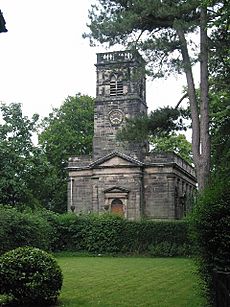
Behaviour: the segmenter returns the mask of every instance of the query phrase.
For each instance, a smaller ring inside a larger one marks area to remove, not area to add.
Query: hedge
[[[21,212],[14,208],[7,206],[0,205],[0,254],[18,247],[25,246],[32,246],[46,250],[48,250],[50,246],[50,242],[53,235],[53,228],[47,220],[42,217],[41,213],[35,213],[31,211]]]
[[[199,198],[191,217],[191,221],[198,247],[199,255],[199,270],[205,284],[205,291],[211,302],[212,305],[215,299],[216,283],[214,279],[214,272],[216,271],[225,273],[230,271],[230,180],[224,181],[217,179],[213,183]],[[229,290],[229,284],[228,286],[228,292]]]
[[[0,249],[0,253],[21,246],[29,245],[51,251],[83,251],[93,253],[116,254],[149,254],[155,256],[165,256],[188,255],[192,253],[192,244],[189,236],[188,223],[185,221],[149,221],[145,220],[139,221],[128,221],[118,216],[109,214],[99,215],[94,214],[78,216],[70,213],[62,214],[57,214],[50,211],[44,210],[36,212],[19,212],[13,208],[0,207],[0,236],[1,242]]]

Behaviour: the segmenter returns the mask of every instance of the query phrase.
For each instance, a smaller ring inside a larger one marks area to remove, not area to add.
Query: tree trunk
[[[200,85],[201,101],[200,110],[198,110],[198,105],[196,97],[192,68],[188,51],[187,44],[183,29],[179,27],[177,31],[181,45],[181,49],[188,88],[188,93],[190,104],[192,124],[192,149],[194,162],[196,170],[198,185],[199,190],[203,190],[205,187],[208,181],[210,170],[210,147],[208,101],[208,59],[207,36],[207,20],[206,11],[203,7],[201,10],[200,43],[201,47],[200,66]]]
[[[200,128],[199,115],[197,102],[194,82],[192,70],[190,59],[187,46],[187,42],[185,38],[184,31],[180,28],[178,28],[177,31],[181,45],[181,49],[186,77],[187,80],[188,92],[189,99],[191,112],[192,128],[192,146],[193,158],[197,174],[198,188],[200,185],[200,176],[199,176],[197,171],[200,167],[199,168],[200,162]]]
[[[200,95],[201,99],[200,104],[200,127],[201,155],[202,159],[201,163],[202,163],[200,171],[201,172],[200,177],[200,188],[201,190],[205,188],[209,181],[210,169],[210,156],[211,156],[209,128],[209,114],[208,83],[208,49],[207,26],[207,12],[205,7],[201,7],[200,36],[200,52],[201,50],[200,57]]]

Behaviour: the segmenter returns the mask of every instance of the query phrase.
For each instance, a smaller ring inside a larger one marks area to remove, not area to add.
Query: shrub
[[[67,250],[76,251],[80,250],[81,237],[77,237],[80,235],[79,228],[79,217],[74,214],[68,213],[64,213],[66,214],[62,214],[58,215],[57,220],[52,224],[55,229],[56,235],[54,239],[53,237],[52,244],[52,250],[57,251],[65,251]]]
[[[58,217],[57,235],[56,244],[55,250],[61,251],[65,250],[80,251],[85,251],[95,253],[120,253],[145,254],[149,253],[149,245],[155,246],[165,241],[172,245],[177,247],[177,254],[180,255],[191,254],[191,250],[187,250],[191,244],[188,232],[188,224],[184,221],[167,221],[163,222],[151,221],[129,221],[115,215],[106,214],[102,215],[96,215],[92,214],[88,215],[77,216],[73,214],[65,214]]]
[[[184,245],[188,246],[191,245],[188,232],[188,223],[184,221],[129,221],[116,215],[106,214],[100,215],[94,214],[77,216],[71,213],[61,214],[57,214],[47,210],[18,212],[15,208],[0,206],[0,253],[1,253],[20,246],[34,246],[45,250],[60,251],[82,251],[94,253],[102,253],[149,254],[149,245],[154,246],[167,242],[178,249],[177,254],[184,255]],[[182,252],[179,254],[179,247]],[[191,254],[191,250],[187,253]]]
[[[122,248],[123,240],[124,233],[123,233],[125,221],[124,219],[116,215],[107,214],[101,215],[92,215],[86,216],[82,216],[78,222],[79,226],[78,230],[81,235],[75,238],[79,240],[81,236],[81,248],[89,252],[102,253],[114,253],[121,252]]]
[[[191,243],[189,238],[188,229],[188,223],[185,221],[141,221],[137,222],[130,221],[126,221],[125,228],[123,232],[123,245],[124,251],[128,252],[141,253],[148,253],[150,245],[155,246],[163,242],[167,242],[170,244],[175,244],[178,246],[185,244],[189,245]]]
[[[0,257],[0,293],[12,296],[17,303],[22,304],[28,304],[29,306],[38,305],[48,305],[55,302],[62,286],[62,281],[63,279],[61,270],[56,261],[51,255],[39,249],[30,247],[20,247],[6,253]]]
[[[149,247],[149,252],[151,256],[158,257],[166,257],[185,256],[190,256],[191,254],[191,246],[187,244],[177,245],[176,243],[172,243],[166,241],[159,243],[155,244],[151,244]]]
[[[215,295],[215,285],[213,272],[216,271],[230,272],[230,236],[229,232],[230,226],[230,181],[223,182],[220,180],[214,182],[212,186],[207,189],[199,198],[191,218],[193,228],[199,249],[199,262],[200,272],[206,286],[206,292],[212,303]]]
[[[53,236],[52,227],[50,223],[38,213],[30,211],[21,212],[14,208],[9,206],[4,206],[0,205],[0,254],[15,248],[22,246],[32,246],[47,250],[49,249],[51,237]]]
[[[38,210],[33,212],[33,215],[36,215],[44,221],[44,223],[49,225],[49,227],[50,228],[46,229],[47,240],[48,239],[49,250],[52,251],[56,250],[59,243],[60,242],[62,233],[59,231],[60,219],[62,216],[63,215],[46,209],[41,209],[43,210]]]

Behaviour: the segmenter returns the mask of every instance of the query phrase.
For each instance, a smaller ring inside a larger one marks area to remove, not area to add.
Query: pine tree
[[[192,145],[193,157],[197,175],[198,184],[201,191],[207,185],[210,172],[210,146],[209,123],[208,75],[208,39],[207,30],[210,23],[219,18],[222,8],[227,5],[224,1],[196,0],[98,0],[97,5],[93,5],[89,13],[90,23],[89,25],[90,33],[83,36],[90,39],[91,44],[97,42],[102,43],[106,43],[110,46],[117,44],[122,44],[127,48],[135,50],[140,50],[146,57],[151,72],[154,77],[161,77],[166,76],[172,72],[185,73],[187,81],[188,94],[190,105],[192,124]],[[196,61],[200,61],[200,100],[199,102],[196,94],[192,70],[192,66]],[[199,52],[196,52],[197,48],[192,40],[193,34],[198,31],[200,35]]]

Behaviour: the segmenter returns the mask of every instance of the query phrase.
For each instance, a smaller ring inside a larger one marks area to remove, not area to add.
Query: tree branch
[[[183,100],[187,97],[188,97],[188,93],[186,92],[180,99],[175,107],[175,109],[179,109],[178,108]]]

